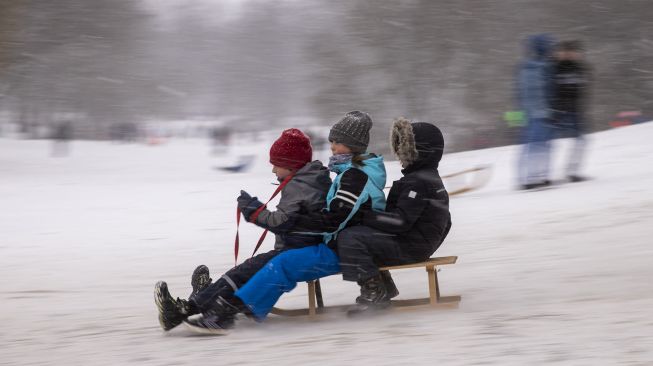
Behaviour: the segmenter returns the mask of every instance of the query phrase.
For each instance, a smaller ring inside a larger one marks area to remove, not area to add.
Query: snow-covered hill
[[[459,264],[442,268],[440,275],[443,294],[462,294],[462,304],[458,310],[395,310],[371,319],[348,320],[343,314],[331,314],[316,321],[273,317],[261,325],[244,318],[229,337],[192,337],[182,328],[164,334],[158,326],[152,292],[156,280],[167,279],[173,295],[188,296],[190,274],[197,264],[207,264],[216,275],[232,266],[235,228],[235,198],[241,188],[266,199],[275,189],[267,158],[268,141],[252,146],[241,145],[231,155],[254,154],[259,156],[251,171],[232,175],[213,169],[223,163],[210,155],[208,143],[193,141],[174,141],[161,146],[120,145],[98,142],[74,142],[70,158],[51,158],[47,141],[0,140],[0,365],[91,365],[280,364],[461,365],[486,364],[645,365],[653,363],[653,163],[653,122],[591,135],[586,172],[591,181],[562,185],[536,192],[514,191],[515,146],[445,155],[441,168],[442,175],[480,164],[493,164],[493,179],[483,189],[452,198],[453,229],[438,255],[459,255]],[[350,304],[357,294],[357,287],[335,276],[322,281],[326,304]],[[403,298],[420,297],[426,293],[426,277],[421,270],[397,271],[395,277]],[[250,252],[261,231],[247,224],[241,228],[241,254]],[[305,285],[281,299],[284,307],[305,306]],[[562,178],[562,165],[568,141],[556,141],[556,177]],[[401,176],[397,163],[388,163],[389,182]]]

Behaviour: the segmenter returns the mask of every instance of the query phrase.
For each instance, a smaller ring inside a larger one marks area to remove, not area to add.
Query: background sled
[[[459,195],[467,192],[479,189],[486,185],[489,181],[491,177],[491,172],[492,170],[490,165],[483,165],[450,174],[441,177],[447,189],[449,196]]]
[[[437,266],[442,265],[454,264],[457,260],[458,256],[449,256],[432,258],[426,261],[412,264],[382,267],[381,270],[394,270],[414,268],[425,268],[427,273],[428,281],[429,297],[425,298],[396,300],[391,300],[391,307],[412,307],[419,306],[437,308],[457,308],[461,300],[461,296],[441,296],[437,273]],[[351,305],[324,306],[320,283],[318,279],[315,281],[308,281],[308,309],[285,309],[274,307],[270,313],[282,316],[303,316],[308,315],[311,319],[315,318],[317,314],[321,314],[329,312],[345,311],[349,309]]]
[[[244,155],[238,157],[238,161],[235,164],[227,166],[218,166],[214,169],[230,172],[236,173],[243,172],[249,169],[253,164],[256,158],[256,155]]]

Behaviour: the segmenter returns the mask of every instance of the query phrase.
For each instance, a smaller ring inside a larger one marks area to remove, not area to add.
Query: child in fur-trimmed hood
[[[361,294],[356,300],[358,305],[350,311],[353,314],[371,309],[383,308],[389,305],[391,296],[397,296],[387,275],[379,272],[379,266],[407,264],[426,260],[438,249],[449,232],[451,225],[448,194],[439,175],[438,166],[443,154],[444,140],[441,132],[434,124],[422,122],[411,123],[403,117],[394,122],[391,134],[392,149],[401,162],[403,177],[394,182],[388,196],[385,212],[370,212],[366,213],[361,226],[353,226],[342,231],[338,238],[337,245],[344,281],[357,281],[361,287]]]

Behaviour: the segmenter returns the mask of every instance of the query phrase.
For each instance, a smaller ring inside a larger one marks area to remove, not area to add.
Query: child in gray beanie
[[[367,149],[369,142],[370,130],[372,126],[372,119],[367,113],[359,111],[352,111],[347,114],[331,128],[328,138],[330,142],[336,142],[348,146],[353,153],[364,153]]]

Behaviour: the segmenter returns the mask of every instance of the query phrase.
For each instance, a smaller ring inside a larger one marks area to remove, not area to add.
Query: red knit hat
[[[299,169],[312,160],[312,149],[309,138],[299,129],[292,128],[283,131],[280,137],[274,142],[270,149],[270,163],[276,166],[288,169]]]

